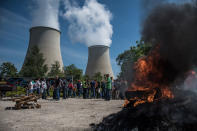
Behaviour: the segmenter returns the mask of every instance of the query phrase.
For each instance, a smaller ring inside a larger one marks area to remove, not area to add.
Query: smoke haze
[[[32,27],[38,26],[42,26],[54,28],[59,30],[58,14],[59,12],[59,2],[61,1],[57,0],[34,0],[35,6],[32,13],[33,16]]]
[[[165,75],[172,81],[176,80],[176,78],[180,77],[184,77],[186,73],[192,69],[197,66],[197,36],[196,38],[197,30],[197,9],[196,4],[192,3],[179,4],[165,3],[167,4],[162,4],[158,6],[151,11],[149,15],[144,22],[144,25],[142,31],[142,36],[145,41],[153,43],[154,45],[159,44],[160,46],[160,53],[162,60],[165,64],[163,64],[165,71]]]
[[[73,42],[77,42],[85,44],[88,46],[99,45],[104,45],[109,46],[112,42],[111,38],[113,33],[112,26],[110,23],[110,21],[112,17],[112,15],[109,10],[105,8],[105,5],[98,3],[97,0],[86,0],[83,6],[81,7],[77,6],[76,3],[72,4],[69,0],[65,0],[65,8],[66,12],[63,15],[65,19],[69,21],[68,33],[70,38]]]

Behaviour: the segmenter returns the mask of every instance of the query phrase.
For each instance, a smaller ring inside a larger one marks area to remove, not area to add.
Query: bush
[[[22,87],[18,86],[17,87],[17,91],[10,91],[6,92],[6,97],[10,97],[17,96],[25,95],[26,93],[26,89]]]

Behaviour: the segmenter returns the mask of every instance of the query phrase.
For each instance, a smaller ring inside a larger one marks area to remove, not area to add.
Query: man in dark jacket
[[[58,100],[60,99],[60,95],[59,93],[60,83],[61,85],[60,81],[61,83],[60,78],[58,78],[58,75],[55,80],[55,84],[54,87],[55,93],[56,95],[54,96],[56,96],[55,99]]]

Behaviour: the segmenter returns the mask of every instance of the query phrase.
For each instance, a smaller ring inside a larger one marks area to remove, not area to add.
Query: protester
[[[39,96],[40,94],[40,85],[41,87],[40,79],[37,79],[35,85],[36,92]]]
[[[66,79],[64,79],[63,82],[63,99],[66,99],[68,96],[68,83]]]
[[[87,82],[88,84],[88,80],[84,81],[83,81],[82,85],[83,91],[83,99],[86,99],[87,97],[88,89],[87,85],[88,86]]]
[[[68,96],[71,97],[72,97],[73,89],[73,85],[71,79],[68,86]]]
[[[46,92],[47,96],[50,96],[50,93],[49,93],[51,86],[50,80],[46,80],[48,81],[45,83],[47,83],[47,87]]]
[[[110,100],[110,92],[112,88],[112,82],[110,76],[109,78],[109,74],[107,74],[106,77],[106,93],[105,100]]]
[[[33,93],[34,81],[32,80],[30,80],[28,86],[29,91],[28,94],[32,94]]]
[[[90,90],[91,92],[91,86],[89,80],[86,80],[87,91],[86,96],[87,94],[87,98],[90,98],[90,92],[91,94]]]
[[[91,98],[95,98],[95,84],[96,84],[94,80],[93,79],[90,83],[91,94]]]
[[[46,99],[46,94],[47,86],[46,81],[47,80],[43,79],[41,81],[41,89],[42,95],[42,99]]]
[[[74,84],[73,89],[73,97],[75,98],[76,97],[77,89],[77,84]]]
[[[59,96],[61,93],[62,90],[63,92],[63,81],[60,77],[59,80],[60,80],[59,83],[60,81],[59,86]]]
[[[80,97],[82,92],[82,88],[81,90],[82,87],[82,84],[80,80],[78,80],[77,83],[77,96]]]
[[[60,98],[59,90],[60,84],[60,78],[58,78],[58,75],[55,80],[54,89],[54,96],[55,94],[54,98],[57,100],[61,99]]]
[[[114,81],[114,86],[112,88],[112,98],[114,99],[118,99],[119,97],[119,92],[120,82],[117,80]]]
[[[104,99],[106,95],[106,93],[105,82],[103,80],[101,83],[102,95],[103,100]]]
[[[101,83],[102,82],[98,81],[96,83],[96,98],[101,98],[102,94],[101,96]]]

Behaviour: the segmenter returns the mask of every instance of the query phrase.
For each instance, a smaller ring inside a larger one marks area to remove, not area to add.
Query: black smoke
[[[154,45],[160,45],[159,52],[161,56],[161,60],[159,61],[162,63],[158,66],[163,66],[164,71],[163,73],[166,78],[172,82],[178,78],[183,76],[190,70],[197,66],[197,6],[196,2],[191,3],[177,4],[167,3],[161,4],[154,8],[149,14],[146,18],[143,24],[142,36],[145,42],[150,42]]]

